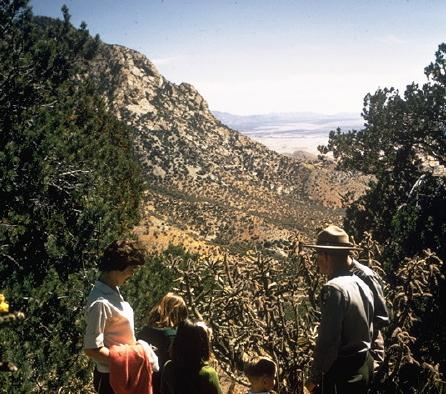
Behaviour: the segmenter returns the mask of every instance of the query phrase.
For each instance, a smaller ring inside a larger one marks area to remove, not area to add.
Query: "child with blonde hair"
[[[188,315],[186,304],[183,298],[169,291],[151,310],[148,317],[148,324],[144,327],[138,337],[142,339],[156,347],[156,351],[159,361],[160,371],[153,374],[152,383],[153,381],[153,394],[160,394],[160,388],[161,376],[164,365],[170,358],[170,351],[176,335],[178,325],[186,319]]]

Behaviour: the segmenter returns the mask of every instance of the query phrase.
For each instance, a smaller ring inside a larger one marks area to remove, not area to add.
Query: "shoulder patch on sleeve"
[[[330,286],[324,286],[321,291],[321,302],[322,304],[326,303],[329,298],[331,297],[332,293],[335,290]]]

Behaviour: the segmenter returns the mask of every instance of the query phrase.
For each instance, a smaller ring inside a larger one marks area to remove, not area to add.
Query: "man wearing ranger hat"
[[[306,387],[306,392],[327,393],[353,393],[358,394],[367,393],[373,369],[373,360],[369,352],[373,337],[374,300],[372,291],[361,279],[352,272],[349,251],[359,249],[351,243],[345,231],[336,226],[329,226],[318,234],[316,244],[303,245],[317,250],[317,261],[321,273],[327,275],[328,280],[321,290],[321,320],[309,378]]]

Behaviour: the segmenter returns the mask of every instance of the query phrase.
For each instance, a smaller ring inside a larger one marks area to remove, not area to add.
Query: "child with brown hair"
[[[245,362],[244,371],[246,376],[250,382],[251,385],[248,394],[267,394],[273,391],[275,385],[276,365],[270,358],[266,357],[257,357],[253,359]]]
[[[217,372],[209,363],[211,356],[210,331],[204,322],[193,322],[187,319],[179,324],[177,334],[174,341],[172,351],[172,359],[165,364],[161,380],[161,394],[222,394]]]

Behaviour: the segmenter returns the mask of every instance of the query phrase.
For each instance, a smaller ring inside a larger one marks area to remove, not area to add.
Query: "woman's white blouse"
[[[84,340],[84,349],[99,348],[104,346],[109,347],[113,345],[128,344],[134,345],[136,342],[134,331],[134,313],[129,303],[125,302],[117,287],[112,288],[97,280],[87,299],[86,314],[86,319],[87,325]],[[109,369],[107,364],[96,361],[98,372],[108,373]]]

